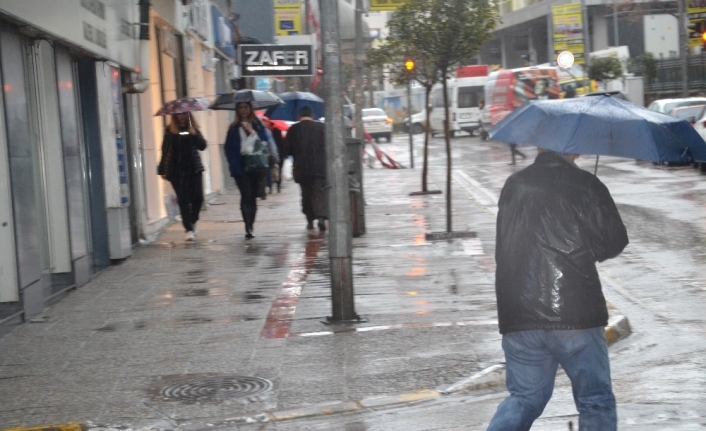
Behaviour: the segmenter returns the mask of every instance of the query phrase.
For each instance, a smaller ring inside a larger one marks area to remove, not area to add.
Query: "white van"
[[[447,80],[447,86],[449,94],[449,127],[451,138],[458,132],[463,131],[472,134],[480,128],[480,112],[479,103],[484,100],[484,87],[488,76],[475,76],[452,79]],[[430,119],[432,135],[443,134],[443,127],[445,116],[443,92],[442,84],[436,84],[432,91],[431,98],[431,109]]]

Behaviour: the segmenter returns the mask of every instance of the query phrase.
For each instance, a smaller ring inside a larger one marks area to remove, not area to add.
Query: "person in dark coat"
[[[287,153],[293,157],[293,179],[301,186],[302,211],[305,215],[307,220],[307,229],[314,229],[313,222],[318,219],[318,227],[320,231],[326,231],[325,221],[328,217],[327,167],[326,156],[325,127],[323,123],[313,120],[312,108],[304,107],[300,110],[300,121],[290,127],[287,133],[286,144]]]
[[[578,168],[574,163],[576,155],[563,155],[541,149],[534,163],[509,177],[502,190],[498,205],[496,240],[496,290],[499,325],[506,362],[506,385],[510,395],[499,406],[487,429],[493,431],[529,430],[534,420],[541,415],[552,394],[557,367],[560,363],[572,383],[574,399],[579,415],[579,429],[615,431],[617,426],[616,404],[612,389],[608,352],[604,329],[608,322],[608,311],[595,263],[618,256],[628,244],[628,236],[616,206],[606,186],[594,175]]]
[[[268,135],[265,127],[255,114],[250,103],[245,102],[236,104],[236,116],[227,133],[224,149],[229,166],[230,174],[235,180],[241,195],[240,206],[241,212],[245,225],[246,239],[252,239],[257,208],[257,199],[261,184],[265,181],[266,170],[254,172],[244,172],[244,158],[240,156],[243,149],[241,144],[245,141],[253,138],[268,142]]]
[[[196,223],[199,219],[200,210],[204,201],[202,175],[204,168],[198,152],[205,150],[207,144],[200,131],[197,123],[190,113],[181,113],[172,116],[170,123],[166,128],[162,145],[162,154],[157,173],[169,181],[175,190],[181,214],[183,226],[186,232],[186,239],[190,241],[194,240],[197,232]]]
[[[281,130],[277,128],[273,122],[265,118],[263,121],[265,125],[271,133],[279,155],[279,161],[274,157],[270,157],[270,166],[272,178],[272,183],[267,185],[270,187],[270,193],[272,193],[272,184],[276,186],[278,194],[281,192],[282,174],[282,166],[287,156],[285,149],[284,139]],[[269,177],[267,182],[269,183]]]

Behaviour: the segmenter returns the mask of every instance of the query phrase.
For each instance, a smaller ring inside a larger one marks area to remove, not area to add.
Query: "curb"
[[[375,409],[435,399],[447,395],[503,385],[505,381],[505,364],[496,364],[451,385],[435,390],[423,389],[392,395],[375,396],[359,400],[352,400],[259,414],[258,415],[237,417],[213,421],[185,424],[177,428],[183,431],[193,431],[244,424],[251,424],[273,422],[280,422],[297,419],[360,411],[368,409]],[[626,316],[619,315],[610,319],[608,324],[605,328],[605,335],[609,346],[631,335],[631,327]],[[68,423],[61,425],[52,425],[22,428],[7,428],[0,431],[100,431],[106,427],[88,427],[80,423]],[[141,431],[136,429],[120,427],[121,431]]]
[[[29,427],[23,427],[5,428],[0,431],[86,431],[86,428],[84,424],[76,422],[71,422],[69,423],[53,425],[48,425]]]

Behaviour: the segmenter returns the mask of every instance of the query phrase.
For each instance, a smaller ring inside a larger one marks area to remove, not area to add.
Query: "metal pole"
[[[356,137],[363,144],[357,148],[362,152],[365,147],[364,135],[362,117],[362,109],[364,108],[363,75],[363,61],[364,57],[363,50],[363,31],[362,26],[363,0],[356,0],[356,7],[355,24],[356,28],[355,47],[355,77],[356,87],[355,92],[356,108],[355,113],[356,133]],[[359,179],[358,192],[355,196],[356,208],[354,212],[357,216],[356,231],[357,236],[364,234],[366,230],[365,224],[364,203],[363,173],[361,168],[358,178]]]
[[[684,4],[685,0],[677,0],[678,8],[679,41],[682,84],[682,97],[688,97],[689,93],[688,80],[688,39],[686,25],[687,23],[685,6]]]
[[[617,10],[617,4],[613,3],[612,7],[613,11],[613,26],[615,45],[616,47],[620,46],[619,41],[618,19]]]
[[[363,10],[362,0],[356,0],[355,26],[356,30],[355,37],[355,79],[356,85],[355,94],[356,108],[355,112],[356,138],[363,139],[362,109],[363,109],[363,94],[362,85],[363,77],[362,26],[362,16]]]
[[[585,69],[587,72],[590,65],[591,37],[590,35],[589,22],[585,0],[581,0],[582,16],[582,24],[584,31],[584,55]]]
[[[413,141],[412,127],[411,114],[411,107],[412,103],[411,96],[411,90],[412,82],[411,78],[408,79],[407,92],[407,117],[409,141],[410,161],[410,166],[413,170],[414,166]]]
[[[332,316],[329,320],[336,322],[358,320],[354,307],[351,253],[352,245],[352,228],[350,218],[350,206],[347,163],[344,145],[341,74],[338,0],[319,0],[322,36],[325,95],[326,139],[329,195],[329,224],[330,230],[328,238],[332,288]]]

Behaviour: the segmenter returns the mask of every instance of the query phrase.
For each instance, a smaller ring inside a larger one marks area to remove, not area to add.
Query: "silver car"
[[[379,108],[367,108],[362,110],[362,116],[364,128],[377,143],[380,137],[384,137],[387,142],[391,142],[393,127],[393,120],[387,116],[383,110]]]

